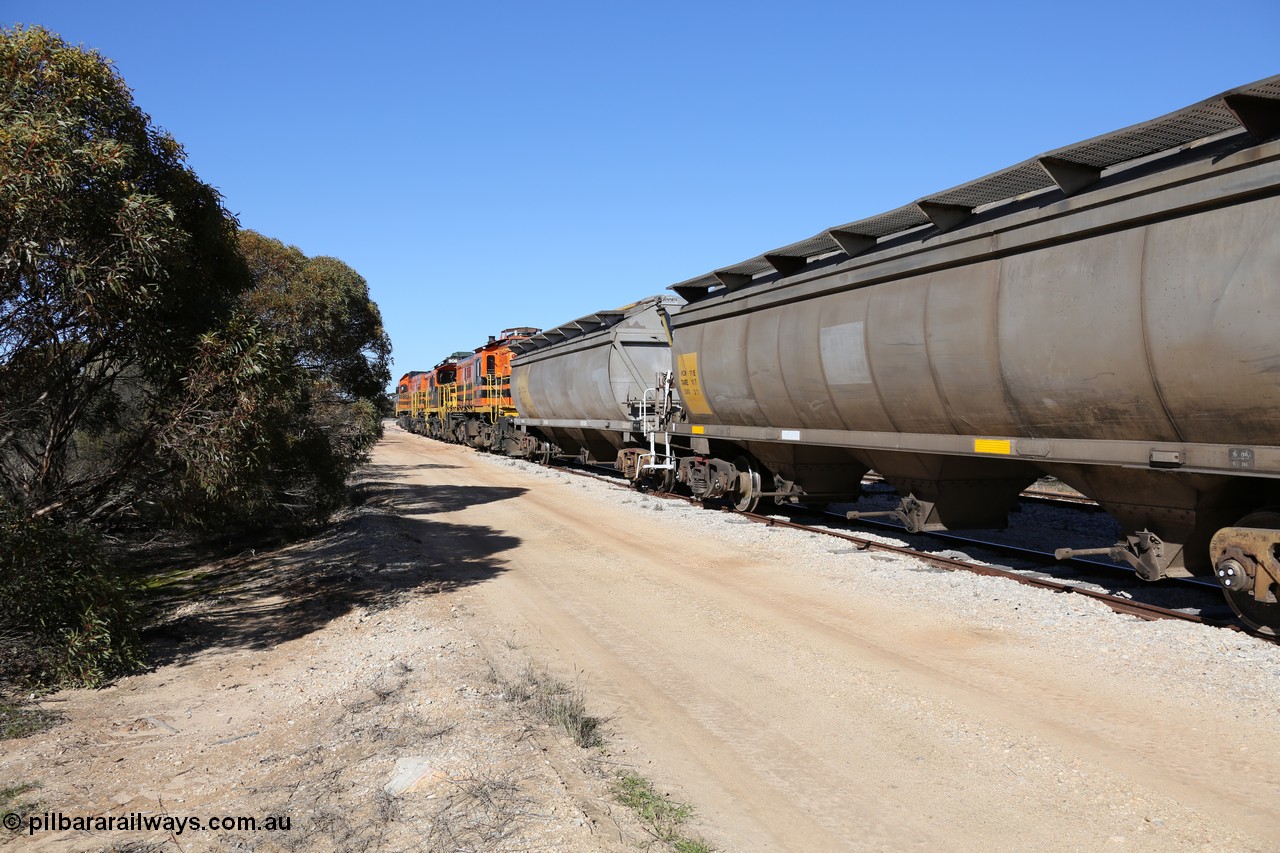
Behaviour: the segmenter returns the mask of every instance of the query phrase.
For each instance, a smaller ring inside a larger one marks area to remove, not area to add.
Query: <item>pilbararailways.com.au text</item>
[[[200,817],[138,812],[116,815],[67,814],[60,812],[46,812],[39,814],[23,814],[7,812],[0,821],[6,829],[31,835],[41,832],[141,832],[160,831],[181,835],[185,832],[232,831],[242,832],[287,831],[291,830],[291,817],[286,815],[256,817],[231,815]]]

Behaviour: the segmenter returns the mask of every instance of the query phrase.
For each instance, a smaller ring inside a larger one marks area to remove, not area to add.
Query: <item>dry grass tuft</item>
[[[594,748],[604,745],[604,729],[609,719],[592,715],[587,712],[584,694],[580,687],[567,685],[544,672],[539,672],[528,664],[515,680],[506,680],[494,669],[490,669],[489,680],[499,686],[505,698],[528,709],[535,717],[566,731],[576,744],[583,748]]]
[[[535,803],[523,794],[518,779],[508,772],[449,779],[451,790],[431,816],[426,849],[457,850],[488,849],[510,837],[519,827],[521,818],[540,817],[529,810]]]

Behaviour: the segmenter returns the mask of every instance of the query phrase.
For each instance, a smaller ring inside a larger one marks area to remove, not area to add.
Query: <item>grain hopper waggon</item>
[[[875,469],[902,496],[895,513],[910,530],[1002,526],[1018,493],[1038,477],[1051,474],[1099,502],[1126,530],[1107,555],[1132,565],[1143,578],[1213,574],[1236,610],[1253,627],[1275,632],[1280,619],[1280,238],[1280,81],[1279,76],[1236,89],[1157,119],[1044,154],[991,175],[672,286],[688,304],[660,306],[669,326],[670,359],[656,368],[650,388],[621,387],[597,367],[569,366],[587,332],[520,346],[514,362],[516,410],[507,428],[585,456],[617,451],[617,464],[638,482],[674,485],[748,509],[763,501],[814,503],[857,497],[861,475]],[[616,403],[608,417],[583,407],[593,396]],[[528,360],[531,394],[521,406],[520,372]]]
[[[537,447],[514,455],[613,461],[619,451],[643,441],[644,396],[659,374],[670,369],[670,354],[666,312],[684,302],[678,296],[666,295],[650,297],[621,308],[589,315],[511,344],[515,356],[512,369],[513,401],[519,414],[511,424],[524,434],[536,437]]]
[[[1269,78],[1143,124],[1044,154],[993,175],[674,286],[691,303],[672,317],[673,353],[687,420],[672,427],[695,447],[728,441],[777,477],[775,490],[808,491],[806,469],[851,466],[877,470],[904,496],[897,513],[911,528],[1001,526],[1017,492],[1042,473],[1057,477],[1098,501],[1129,532],[1109,553],[1132,564],[1144,578],[1218,573],[1237,612],[1257,626],[1276,621],[1280,534],[1247,531],[1280,527],[1280,515],[1266,509],[1280,502],[1280,285],[1280,78]]]

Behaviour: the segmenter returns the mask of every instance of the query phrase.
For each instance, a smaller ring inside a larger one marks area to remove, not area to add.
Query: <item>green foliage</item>
[[[298,249],[247,230],[240,235],[240,245],[256,283],[243,299],[242,310],[258,330],[260,347],[271,354],[273,368],[262,375],[256,386],[261,395],[254,403],[259,411],[269,412],[264,429],[253,435],[245,457],[253,459],[252,478],[236,496],[237,506],[255,506],[253,518],[262,519],[265,512],[280,522],[321,516],[339,505],[344,496],[347,476],[364,459],[382,431],[378,406],[389,375],[390,346],[376,305],[369,297],[366,281],[346,265],[334,258],[308,258]]]
[[[494,668],[490,670],[489,677],[495,683],[500,685],[505,698],[523,706],[535,716],[552,725],[563,729],[579,747],[586,749],[602,746],[608,719],[588,714],[585,697],[581,688],[568,686],[545,672],[540,673],[527,664],[514,681],[506,681]]]
[[[708,853],[712,849],[704,840],[684,836],[681,831],[682,827],[693,815],[693,807],[685,803],[674,802],[657,791],[650,780],[631,770],[617,775],[615,782],[615,795],[619,802],[631,809],[647,831],[658,841],[668,846],[677,853]]]
[[[104,554],[99,537],[83,526],[58,523],[48,518],[31,519],[12,508],[0,505],[0,625],[4,625],[3,645],[12,652],[2,664],[10,676],[35,682],[97,687],[105,681],[135,668],[141,664],[137,632],[137,615],[132,584],[119,575]]]
[[[61,683],[95,684],[138,664],[132,590],[110,567],[96,537],[110,526],[117,535],[159,528],[241,530],[321,519],[343,499],[348,473],[364,459],[378,435],[390,346],[365,281],[340,260],[308,257],[274,240],[239,230],[217,193],[187,167],[181,145],[152,124],[110,62],[39,27],[0,29],[0,426],[0,632],[19,646],[26,674]]]
[[[88,518],[128,508],[120,490],[152,449],[163,411],[186,387],[183,381],[205,335],[221,326],[251,281],[237,248],[235,223],[222,208],[217,193],[186,168],[182,149],[172,138],[152,126],[111,64],[99,55],[70,46],[49,31],[36,27],[0,32],[0,208],[0,496],[36,516],[59,512]]]
[[[290,346],[300,366],[315,378],[328,378],[336,392],[346,399],[378,399],[389,380],[388,362],[390,347],[377,306],[370,298],[366,281],[342,261],[329,257],[308,258],[298,249],[248,230],[240,233],[240,246],[254,279],[254,288],[246,297],[246,302],[264,325]]]
[[[24,796],[32,791],[40,789],[40,785],[35,783],[18,783],[20,784],[0,786],[0,812],[11,810],[21,812],[30,810],[34,803],[28,801]]]
[[[329,257],[306,258],[299,249],[250,231],[240,232],[240,246],[255,284],[244,300],[262,324],[289,347],[297,363],[312,379],[330,382],[330,392],[347,401],[379,399],[389,380],[390,345],[377,306],[370,298],[366,281],[342,261]]]
[[[36,708],[25,708],[0,699],[0,740],[12,739],[24,737],[49,729],[62,719],[60,715]],[[4,805],[5,789],[0,788],[0,806]]]
[[[157,513],[166,521],[179,526],[210,529],[250,527],[275,521],[277,496],[264,479],[274,457],[279,429],[275,422],[296,405],[298,393],[292,367],[285,352],[242,310],[222,331],[205,335],[186,379],[184,393],[174,399],[158,437],[156,463],[163,475],[152,478],[154,487],[150,497]]]
[[[381,433],[378,408],[388,377],[389,343],[364,279],[336,258],[307,258],[299,250],[250,232],[240,234],[215,193],[186,167],[181,146],[150,123],[109,61],[35,27],[0,31],[0,65],[10,72],[0,80],[0,291],[0,498],[32,515],[104,522],[119,518],[195,527],[263,525],[321,517],[342,500],[346,477]]]

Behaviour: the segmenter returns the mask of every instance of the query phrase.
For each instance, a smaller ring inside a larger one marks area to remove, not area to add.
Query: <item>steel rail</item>
[[[856,544],[859,551],[880,551],[913,558],[933,566],[951,571],[965,571],[979,575],[1009,579],[1022,584],[1055,592],[1080,595],[1100,602],[1117,612],[1131,615],[1146,621],[1173,620],[1229,629],[1271,640],[1266,636],[1254,634],[1235,621],[1209,618],[1092,590],[1070,583],[1031,576],[1012,570],[942,556],[904,546],[896,546],[825,528],[804,524],[754,512],[742,512],[723,506],[722,511],[765,525],[802,531],[836,538]],[[1029,557],[1036,556],[1045,557],[1048,564],[1061,564],[1048,555],[1031,549],[972,540],[963,540],[968,544],[998,551],[1005,550]],[[556,466],[563,470],[632,490],[629,484],[605,473],[597,473],[564,466]],[[665,492],[649,492],[654,496],[696,504],[703,503],[696,498]],[[1092,569],[1105,570],[1109,568],[1122,571],[1122,567],[1082,560],[1077,562]],[[906,533],[892,525],[882,525],[888,529]],[[590,466],[602,469],[606,466]],[[935,535],[928,532],[919,535]]]
[[[1102,602],[1114,610],[1146,620],[1172,619],[1241,631],[1245,630],[1235,622],[1207,618],[1091,590],[1062,582],[1028,576],[1012,571],[928,553],[903,546],[897,546],[818,527],[806,525],[756,513],[736,512],[736,514],[755,522],[772,526],[798,530],[830,536],[857,544],[860,551],[881,551],[914,558],[933,566],[952,571],[966,571],[980,575],[1010,579],[1022,584],[1058,592],[1076,594]]]
[[[1022,546],[971,537],[947,530],[927,530],[911,533],[900,524],[871,518],[847,519],[838,513],[823,513],[828,517],[841,523],[884,530],[897,535],[923,537],[965,548],[978,548],[1004,556],[1022,559],[1041,566],[1065,566],[1094,573],[1135,577],[1137,571],[1127,564],[1097,560],[1084,557],[1057,558],[1053,553]],[[1220,594],[1221,588],[1217,582],[1197,577],[1169,577],[1161,580],[1166,584],[1208,589]],[[1073,505],[1064,505],[1071,509],[1080,509]]]

